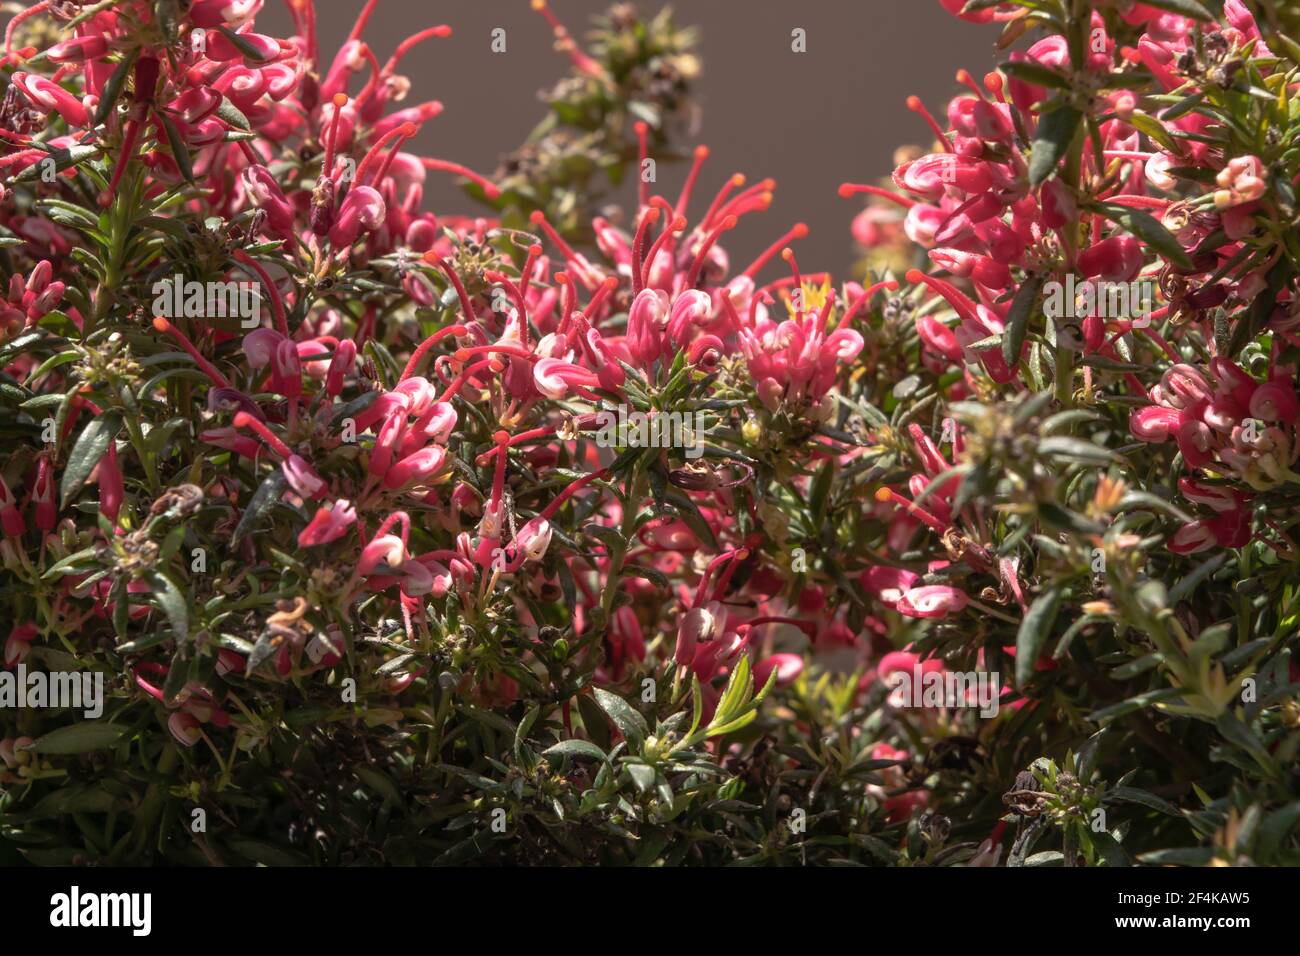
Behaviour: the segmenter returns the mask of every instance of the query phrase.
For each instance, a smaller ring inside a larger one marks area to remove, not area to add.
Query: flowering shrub
[[[597,178],[669,155],[694,71],[689,34],[616,5],[584,49],[537,0],[574,72],[550,97],[551,120],[492,177],[405,149],[438,104],[407,105],[401,59],[450,28],[416,32],[384,62],[364,38],[372,1],[336,54],[321,54],[312,0],[292,0],[293,36],[259,33],[260,0],[50,0],[16,15],[5,36],[0,264],[10,279],[0,334],[0,519],[6,672],[20,692],[0,708],[0,845],[35,863],[867,863],[939,865],[1297,862],[1295,691],[1296,278],[1295,43],[1233,0],[1217,15],[1195,1],[941,0],[964,19],[1004,22],[1005,62],[950,103],[945,128],[914,100],[938,145],[906,155],[891,184],[841,187],[873,198],[852,232],[884,273],[865,283],[802,271],[792,247],[808,228],[795,223],[750,264],[731,261],[725,239],[770,206],[773,182],[716,177],[701,146],[670,198],[647,176],[622,223],[593,213]],[[439,217],[421,207],[428,174],[456,174],[499,218]]]

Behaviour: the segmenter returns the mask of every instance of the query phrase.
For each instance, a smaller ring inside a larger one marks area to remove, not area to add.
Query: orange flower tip
[[[619,279],[615,276],[610,276],[605,279],[603,283],[605,287],[612,291],[616,290],[619,284]]]
[[[809,228],[805,223],[799,222],[801,223],[796,223],[792,230],[792,238],[804,238],[808,236],[809,232]]]
[[[672,229],[674,233],[679,233],[683,231],[687,228],[688,223],[685,217],[677,217],[672,224]]]
[[[761,184],[762,188],[766,191],[770,191],[775,189],[777,182],[774,178],[768,178],[763,180]]]
[[[437,264],[440,258],[435,250],[430,250],[422,255],[422,261],[428,264],[435,265]]]
[[[732,229],[738,224],[738,218],[734,215],[729,215],[721,224],[722,231],[727,231]]]
[[[530,222],[535,225],[540,224],[545,221],[545,214],[540,210],[534,210],[529,217]]]
[[[495,200],[500,197],[502,191],[499,186],[489,183],[483,186],[485,196],[490,200]]]
[[[465,348],[457,349],[453,356],[454,361],[462,364],[468,361],[471,357],[469,350]]]
[[[467,330],[466,326],[457,323],[456,325],[450,326],[448,330],[450,334],[458,337],[465,334]]]
[[[335,107],[340,109],[346,106],[350,100],[346,93],[338,93],[334,95],[333,100]]]
[[[845,182],[838,187],[838,195],[842,198],[849,198],[853,196],[856,191],[853,184]]]
[[[450,37],[453,33],[453,28],[449,25],[443,24],[435,27],[432,35],[442,38]]]
[[[488,369],[495,374],[500,374],[505,368],[505,364],[499,358],[494,357],[489,360]]]
[[[646,210],[643,221],[649,223],[655,223],[659,219],[660,211],[657,206],[653,206]]]
[[[745,560],[749,557],[750,553],[749,548],[741,548],[736,552],[734,560],[741,561]]]
[[[892,492],[887,488],[881,487],[875,493],[875,498],[877,501],[882,503],[890,501],[892,498]]]
[[[634,129],[638,136],[644,136],[648,131],[648,124],[644,121],[639,120],[634,125]]]
[[[528,254],[534,256],[539,256],[543,251],[543,247],[538,243],[533,243],[528,248]]]
[[[531,6],[534,11],[540,11],[546,9],[547,5],[546,0],[531,0]]]
[[[746,179],[745,175],[741,173],[736,173],[732,175],[731,180],[730,179],[733,188],[739,188],[745,185]]]
[[[908,109],[915,112],[921,112],[924,108],[922,101],[917,95],[909,95],[905,102]]]
[[[987,89],[996,93],[1001,90],[1003,84],[1001,75],[994,70],[985,74],[983,81]]]
[[[794,257],[793,250],[788,247],[782,249],[781,254],[782,259],[788,262]]]
[[[882,284],[882,288],[892,291],[899,289],[899,283],[895,280],[888,280]]]
[[[705,145],[700,144],[696,147],[694,151],[695,158],[702,160],[707,158],[710,153],[709,148]]]
[[[509,433],[504,430],[499,430],[494,433],[493,438],[494,442],[499,445],[503,445],[508,443],[510,439]]]
[[[917,269],[911,269],[906,273],[905,277],[908,282],[914,284],[922,282],[925,277],[921,271]]]
[[[956,82],[962,84],[966,84],[971,81],[971,75],[965,68],[959,68],[955,75]]]
[[[414,123],[409,121],[402,124],[399,128],[399,132],[403,138],[410,138],[414,136],[418,133],[419,127]]]
[[[168,333],[171,329],[171,323],[164,317],[159,316],[152,319],[152,324],[157,331],[164,333]]]
[[[248,412],[240,411],[235,414],[232,422],[235,428],[240,429],[245,428],[252,421],[252,417]]]

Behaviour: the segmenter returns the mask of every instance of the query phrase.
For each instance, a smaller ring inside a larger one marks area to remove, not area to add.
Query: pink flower
[[[311,521],[298,536],[298,542],[301,547],[313,547],[329,543],[343,536],[357,520],[356,510],[349,500],[341,499],[328,508],[320,507]]]
[[[284,194],[271,172],[263,165],[247,167],[242,174],[242,183],[255,204],[267,213],[267,221],[275,232],[285,236],[292,236],[295,220],[295,210]]]
[[[965,592],[953,587],[941,585],[928,585],[909,589],[900,597],[896,605],[896,610],[903,615],[920,618],[929,618],[944,617],[951,613],[959,612],[967,606],[969,599]]]
[[[172,713],[168,719],[168,728],[174,739],[183,746],[192,747],[202,738],[203,733],[200,721],[192,714],[183,710],[179,710]]]
[[[882,656],[876,667],[876,678],[887,684],[891,683],[889,679],[895,673],[907,674],[909,679],[916,669],[920,669],[922,673],[943,672],[945,668],[943,661],[936,658],[921,660],[916,653],[909,651],[892,651]]]
[[[777,653],[758,661],[753,668],[755,687],[765,687],[772,673],[776,672],[775,686],[779,688],[792,685],[804,670],[804,661],[801,655],[789,653]]]
[[[7,639],[4,646],[4,667],[9,668],[13,667],[25,659],[32,643],[39,635],[39,631],[34,623],[29,622],[24,624],[14,626]]]
[[[387,208],[380,193],[368,186],[354,186],[345,199],[338,213],[337,218],[329,234],[331,244],[337,248],[345,248],[351,246],[361,234],[377,229],[384,221]]]
[[[17,505],[17,500],[2,476],[0,476],[0,525],[7,537],[21,537],[26,530],[25,521]]]
[[[322,498],[327,490],[327,485],[304,459],[295,454],[284,460],[282,464],[282,470],[291,488],[299,495],[304,498]]]
[[[38,529],[47,532],[53,530],[57,522],[57,507],[55,501],[55,495],[53,469],[48,457],[42,457],[38,462],[36,476],[32,491],[32,501],[35,507],[35,522]]]
[[[1106,282],[1126,282],[1135,278],[1141,269],[1144,256],[1143,246],[1131,236],[1112,236],[1089,247],[1081,252],[1078,259],[1079,271],[1086,277],[1099,277]]]
[[[1145,442],[1162,443],[1168,440],[1181,425],[1182,415],[1176,410],[1159,406],[1149,406],[1133,412],[1130,418],[1130,430],[1135,437]]]
[[[884,781],[884,785],[869,784],[866,791],[881,801],[890,822],[897,823],[909,820],[915,810],[926,805],[928,801],[927,791],[919,789],[903,789],[909,786],[904,766],[889,766],[877,772]],[[870,753],[870,760],[901,761],[904,765],[910,762],[910,753],[883,742],[874,746]]]
[[[11,82],[39,109],[58,112],[71,127],[86,127],[89,123],[89,114],[79,99],[46,77],[18,71],[12,75]]]
[[[634,299],[628,313],[627,328],[627,344],[637,365],[644,369],[649,369],[653,362],[662,355],[665,330],[667,326],[668,296],[659,289],[643,289]]]
[[[596,373],[575,364],[554,358],[543,358],[534,365],[534,381],[538,390],[548,398],[557,399],[565,397],[571,388],[586,389],[599,387],[600,381]]]
[[[516,560],[522,563],[539,561],[546,555],[552,536],[552,528],[550,522],[540,516],[529,520],[519,530],[511,545],[517,555]]]
[[[716,637],[721,627],[712,611],[705,607],[695,607],[688,610],[679,623],[674,655],[679,664],[692,662],[696,655],[696,649],[702,643],[708,643]]]
[[[1245,156],[1232,159],[1217,175],[1216,182],[1220,189],[1214,193],[1214,202],[1217,209],[1226,209],[1254,201],[1262,197],[1267,190],[1267,173],[1260,159],[1254,156]]]
[[[860,582],[863,588],[874,595],[885,605],[892,608],[915,583],[920,577],[916,574],[906,570],[879,565],[875,565],[861,573]]]
[[[385,474],[383,480],[384,486],[390,489],[397,489],[416,482],[423,484],[430,482],[438,475],[446,461],[446,450],[438,446],[430,446],[405,457],[393,465]]]

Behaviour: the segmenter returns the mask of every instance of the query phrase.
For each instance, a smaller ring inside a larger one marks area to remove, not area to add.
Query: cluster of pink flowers
[[[45,2],[11,19],[0,66],[12,75],[0,109],[0,216],[10,280],[0,308],[0,371],[21,447],[0,464],[0,565],[17,580],[2,662],[11,669],[72,651],[119,673],[108,721],[146,739],[144,713],[198,782],[215,757],[224,790],[267,738],[309,724],[349,767],[355,727],[396,727],[364,761],[476,807],[482,782],[515,813],[577,818],[621,787],[641,801],[618,825],[667,824],[706,789],[830,780],[838,815],[893,826],[938,810],[936,740],[966,740],[981,693],[918,706],[896,693],[899,675],[949,678],[1015,663],[991,702],[1047,717],[1049,682],[1078,679],[1066,651],[1123,635],[1137,573],[1123,560],[1087,573],[1083,560],[1137,541],[1129,511],[1183,512],[1130,478],[1180,460],[1179,493],[1198,515],[1170,534],[1167,555],[1290,543],[1288,522],[1263,513],[1300,477],[1295,353],[1300,344],[1300,295],[1283,272],[1295,197],[1270,142],[1237,149],[1188,92],[1208,83],[1226,91],[1242,59],[1268,50],[1242,0],[1223,0],[1225,27],[1135,1],[1087,12],[979,79],[961,70],[943,122],[910,99],[936,140],[932,153],[902,153],[891,186],[843,184],[840,195],[870,197],[852,232],[892,267],[859,283],[803,270],[794,250],[809,228],[795,222],[749,263],[733,263],[727,236],[771,208],[774,182],[731,175],[706,194],[709,149],[695,148],[675,197],[642,180],[633,209],[590,214],[415,149],[416,136],[443,110],[438,101],[410,102],[402,61],[451,28],[420,29],[384,58],[364,39],[378,0],[368,0],[336,53],[322,55],[313,0],[290,0],[291,36],[258,31],[264,0]],[[160,275],[258,289],[251,316],[166,308],[149,295]],[[1201,630],[1192,610],[1169,622],[1158,666],[1208,716],[1232,697],[1223,666],[1196,688],[1174,653]],[[542,0],[535,0],[582,85],[613,95],[602,32],[584,52]],[[422,207],[429,172],[459,176],[498,216],[440,217]],[[1024,32],[1032,20],[1019,5],[940,0],[952,14]],[[32,776],[34,744],[24,725],[0,742],[0,783]],[[623,162],[646,164],[663,131],[631,120],[616,133]],[[1105,289],[1142,282],[1160,290],[1150,314],[1111,314]],[[736,759],[736,784],[682,784],[692,761]],[[1043,288],[1066,281],[1096,294],[1056,316]],[[49,50],[19,46],[37,16],[68,28]],[[760,733],[743,736],[766,687],[787,690]],[[544,801],[488,778],[517,770]],[[592,785],[580,762],[599,758],[610,784]],[[1001,822],[974,859],[999,859]],[[486,729],[454,727],[453,712]]]
[[[950,101],[945,130],[915,97],[907,104],[927,121],[941,149],[906,162],[893,173],[897,192],[876,186],[844,184],[841,195],[868,194],[906,208],[905,232],[926,251],[939,276],[913,269],[907,279],[924,285],[951,308],[951,319],[928,308],[914,319],[928,368],[936,372],[957,365],[965,379],[947,390],[954,400],[976,391],[976,374],[1002,385],[1020,386],[1027,341],[1014,356],[1007,346],[1009,314],[1025,285],[1071,276],[1092,287],[1073,329],[1058,320],[1057,338],[1103,361],[1129,363],[1131,355],[1121,338],[1143,336],[1170,365],[1151,394],[1132,370],[1121,375],[1130,393],[1153,404],[1133,413],[1132,432],[1148,442],[1175,438],[1187,469],[1231,478],[1238,487],[1184,481],[1184,496],[1216,513],[1179,530],[1169,547],[1182,553],[1216,545],[1238,548],[1250,538],[1250,493],[1294,480],[1296,398],[1294,370],[1276,359],[1281,343],[1294,344],[1294,296],[1284,288],[1269,326],[1278,335],[1267,381],[1261,382],[1225,357],[1211,358],[1209,373],[1193,368],[1155,326],[1166,317],[1197,326],[1211,342],[1214,309],[1247,305],[1264,291],[1271,257],[1247,257],[1268,215],[1269,172],[1255,155],[1226,156],[1209,145],[1207,116],[1193,109],[1159,120],[1168,132],[1153,148],[1143,148],[1143,127],[1133,119],[1139,98],[1131,89],[1108,87],[1096,93],[1105,114],[1081,158],[1083,175],[1106,184],[1090,208],[1080,208],[1077,187],[1055,169],[1032,170],[1048,123],[1058,115],[1042,109],[1052,91],[1031,78],[1070,69],[1068,39],[1055,34],[1010,55],[1010,65],[1025,64],[1038,72],[989,73],[981,84],[962,70],[956,78],[971,91]],[[1105,77],[1129,68],[1148,70],[1163,91],[1185,90],[1196,74],[1196,19],[1135,2],[1122,11],[1124,21],[1143,30],[1137,45],[1119,45],[1107,36],[1105,18],[1093,11],[1085,70]],[[1248,47],[1257,55],[1266,50],[1252,14],[1240,0],[1226,0],[1226,26],[1211,37],[1225,56]],[[1144,317],[1106,314],[1104,287],[1136,280],[1158,287],[1166,301]],[[1152,216],[1167,227],[1184,254],[1180,261],[1138,239],[1120,220],[1124,211]],[[1170,169],[1209,168],[1216,173],[1203,201],[1167,198],[1185,184]],[[944,1],[948,11],[981,23],[1016,16],[1013,8],[991,7],[966,13],[960,0]],[[912,508],[910,514],[942,532],[949,518],[942,492],[926,498],[933,515]],[[1094,387],[1094,367],[1082,368],[1085,390]],[[1245,258],[1251,267],[1233,270]]]
[[[248,225],[237,237],[226,279],[247,275],[263,290],[259,325],[241,336],[155,314],[152,328],[187,354],[209,383],[199,442],[256,470],[272,463],[287,503],[307,513],[296,544],[346,568],[337,603],[346,608],[368,592],[396,595],[408,637],[426,629],[426,606],[456,589],[466,609],[494,601],[501,579],[533,595],[555,592],[556,580],[537,573],[551,546],[556,515],[573,500],[610,529],[624,523],[623,507],[604,492],[609,457],[587,440],[598,426],[596,412],[545,418],[556,402],[632,401],[627,389],[664,388],[679,356],[699,375],[742,373],[753,378],[763,406],[815,424],[832,414],[831,389],[864,345],[852,323],[885,284],[831,289],[829,276],[803,276],[788,245],[808,232],[798,223],[744,269],[733,269],[721,240],[740,220],[769,208],[774,183],[729,176],[691,228],[687,212],[709,150],[700,147],[675,203],[642,189],[631,235],[602,218],[593,223],[600,261],[579,254],[537,213],[532,221],[542,234],[517,272],[507,259],[473,277],[457,261],[466,242],[482,250],[502,234],[493,219],[440,221],[422,208],[421,185],[428,169],[465,176],[492,198],[497,187],[468,169],[403,149],[442,108],[436,101],[400,107],[409,86],[396,70],[416,45],[451,33],[444,25],[414,33],[382,64],[363,37],[375,0],[370,0],[333,60],[320,57],[314,3],[291,3],[295,34],[283,39],[257,32],[261,0],[198,0],[172,27],[158,21],[152,4],[130,0],[82,17],[72,36],[46,53],[59,68],[53,77],[19,69],[13,80],[29,108],[5,113],[8,173],[29,171],[47,152],[27,145],[50,113],[72,130],[50,144],[69,149],[94,141],[94,128],[107,120],[110,165],[100,203],[107,206],[143,165],[145,198],[190,181],[198,187],[185,211]],[[725,606],[733,573],[755,555],[733,530],[736,482],[706,470],[679,479],[719,543],[719,556],[695,569],[687,557],[703,544],[682,519],[646,523],[626,559],[682,580],[676,662],[700,679],[710,713],[723,679],[741,654],[754,655],[756,676],[788,684],[800,674],[802,659],[756,639],[764,625],[790,624],[819,640],[844,624],[816,625],[808,598],[792,613],[777,599],[784,577],[768,565],[755,576],[768,590],[744,609]],[[360,318],[331,307],[302,310],[305,288],[275,256],[281,254],[318,282],[355,262],[394,262],[401,289],[417,308],[435,306],[439,281],[456,291],[457,319],[418,342],[397,382],[370,392],[362,352],[383,334],[377,306],[367,303]],[[72,237],[35,219],[9,223],[49,257],[10,286],[8,328],[28,327],[61,303],[64,285],[52,279],[72,247]],[[43,534],[57,525],[55,464],[41,456],[28,488],[13,491],[0,480],[0,517],[11,540],[25,536],[24,489]],[[281,623],[273,661],[278,677],[339,662],[342,640]],[[643,623],[623,604],[605,625],[601,679],[614,681],[646,655]],[[195,684],[168,705],[173,736],[192,746],[206,724],[230,724],[211,687]],[[601,611],[614,565],[607,554],[589,564],[564,555],[579,592],[572,616],[579,637]],[[531,516],[516,518],[514,455],[543,482],[562,461],[585,468]],[[499,427],[475,462],[458,462],[450,447],[462,426],[458,399],[485,407]],[[93,474],[105,516],[116,523],[124,506],[124,464],[112,442]],[[163,701],[164,663],[140,662],[134,680],[145,693]],[[127,586],[132,621],[147,615],[148,582],[134,577]],[[250,655],[223,647],[218,674],[247,674]],[[457,475],[457,466],[491,468],[492,484],[482,491]],[[116,606],[109,581],[98,581],[95,614],[112,617]],[[158,29],[175,31],[167,50],[141,45],[140,37]],[[338,466],[349,445],[362,449],[363,476]],[[757,276],[780,255],[789,275],[761,284]],[[63,433],[100,408],[78,399]],[[19,659],[30,640],[25,631],[10,640],[5,657]],[[622,583],[632,597],[656,593],[643,577]],[[443,537],[450,546],[420,551],[415,533]],[[391,678],[395,694],[424,672],[412,667]],[[502,675],[490,692],[509,699],[514,683]],[[85,576],[65,578],[69,603]],[[9,61],[21,62],[36,51],[10,48]],[[521,626],[540,626],[520,601]],[[89,319],[73,306],[67,314],[81,328]],[[220,477],[210,491],[234,494]],[[645,157],[647,128],[635,129]],[[344,404],[359,409],[340,424]],[[576,62],[593,63],[571,43]]]
[[[1259,383],[1234,362],[1215,357],[1206,372],[1188,364],[1171,365],[1151,393],[1154,403],[1133,413],[1130,427],[1137,438],[1149,442],[1176,441],[1185,467],[1194,473],[1211,473],[1231,477],[1258,492],[1300,479],[1293,469],[1300,452],[1296,426],[1300,408],[1292,373],[1277,367],[1267,383]],[[1185,476],[1178,484],[1184,497],[1213,511],[1216,517],[1186,524],[1170,539],[1169,548],[1180,553],[1192,553],[1212,546],[1241,547],[1250,539],[1249,493],[1230,485],[1210,484]]]

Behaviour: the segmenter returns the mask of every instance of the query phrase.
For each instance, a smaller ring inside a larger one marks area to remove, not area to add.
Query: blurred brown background
[[[768,176],[777,179],[776,201],[768,212],[750,217],[724,241],[739,267],[798,220],[808,222],[812,234],[796,246],[803,270],[831,269],[842,275],[855,257],[848,228],[861,200],[841,200],[835,190],[845,180],[870,181],[888,173],[896,145],[931,141],[925,126],[903,105],[907,94],[918,94],[938,116],[955,87],[954,72],[962,66],[979,76],[995,63],[992,44],[997,31],[962,22],[944,12],[936,0],[681,0],[673,5],[679,26],[697,25],[704,72],[696,87],[702,112],[698,140],[712,149],[701,180],[695,214],[729,174],[741,170],[753,182]],[[519,145],[544,112],[536,94],[564,74],[568,60],[553,50],[550,30],[526,0],[382,0],[364,35],[382,62],[400,41],[418,29],[444,22],[454,29],[451,39],[427,41],[404,60],[401,72],[413,82],[408,103],[439,98],[446,112],[426,125],[415,147],[491,175],[501,155]],[[365,0],[317,0],[322,57],[328,61],[348,33]],[[430,174],[425,205],[438,213],[472,212],[475,208],[447,175]],[[551,8],[577,37],[586,33],[590,15],[608,9],[610,0],[551,0]],[[292,29],[282,3],[269,0],[258,22],[261,32],[284,36]],[[682,163],[660,167],[658,181],[664,194],[674,198],[686,168]],[[507,30],[507,53],[493,54],[489,45],[494,27]],[[798,26],[807,32],[807,53],[791,52],[791,31]],[[657,0],[637,0],[638,8],[650,16],[663,5]]]

